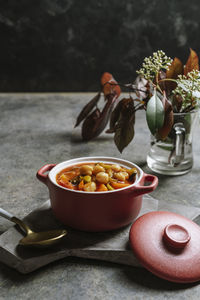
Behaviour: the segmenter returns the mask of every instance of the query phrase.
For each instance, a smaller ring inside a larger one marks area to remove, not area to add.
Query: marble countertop
[[[120,154],[114,144],[112,136],[104,133],[96,139],[86,143],[82,142],[80,138],[80,128],[74,129],[75,120],[82,107],[92,98],[93,94],[86,93],[46,94],[0,94],[0,159],[1,163],[0,174],[0,206],[18,217],[22,218],[36,208],[44,203],[48,198],[48,189],[37,180],[35,174],[40,167],[47,163],[56,163],[80,156],[102,155],[119,157],[133,161],[140,166],[145,172],[152,173],[146,165],[146,157],[149,147],[149,132],[147,128],[144,113],[139,111],[136,117],[135,137],[129,146]],[[26,275],[21,274],[3,264],[0,264],[0,299],[71,299],[163,299],[199,299],[200,288],[199,284],[191,284],[183,285],[168,282],[156,277],[144,269],[111,263],[80,258],[65,258]],[[199,122],[194,134],[193,150],[194,154],[194,166],[191,172],[182,176],[172,177],[159,175],[159,187],[151,194],[160,201],[196,206],[200,207],[200,187],[199,183],[200,173],[200,164],[199,155],[200,143]],[[0,233],[2,233],[13,225],[7,220],[0,218]]]

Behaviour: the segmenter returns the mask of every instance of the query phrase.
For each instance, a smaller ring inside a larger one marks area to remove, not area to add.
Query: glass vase
[[[165,140],[158,140],[155,136],[151,135],[151,145],[150,150],[147,156],[147,164],[150,169],[155,172],[159,174],[170,175],[180,175],[184,174],[188,172],[192,169],[193,164],[193,160],[192,141],[193,130],[195,126],[198,115],[198,110],[185,113],[174,113],[174,123],[172,129]]]

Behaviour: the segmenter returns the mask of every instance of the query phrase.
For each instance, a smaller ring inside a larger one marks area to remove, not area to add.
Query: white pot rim
[[[140,181],[144,173],[141,168],[137,165],[129,161],[119,158],[103,156],[96,156],[92,157],[81,157],[72,159],[59,163],[49,172],[48,177],[51,182],[58,187],[67,191],[78,193],[91,194],[100,194],[117,192],[128,189],[138,184]],[[93,163],[91,162],[97,163],[95,162],[100,162],[118,164],[128,168],[133,168],[135,167],[138,171],[137,177],[134,183],[129,186],[115,190],[109,191],[93,192],[89,192],[74,190],[69,189],[64,187],[60,185],[56,182],[56,175],[61,171],[66,168],[70,166],[75,165],[82,163]]]

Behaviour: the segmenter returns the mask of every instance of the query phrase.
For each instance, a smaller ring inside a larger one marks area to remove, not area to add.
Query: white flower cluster
[[[179,95],[181,96],[183,101],[182,106],[183,109],[189,105],[190,104],[194,105],[192,106],[197,106],[197,105],[200,100],[200,72],[197,70],[193,70],[186,75],[188,76],[183,75],[179,75],[177,81],[176,79],[177,85],[177,86],[173,91],[172,93],[175,95]]]
[[[165,53],[161,50],[157,50],[159,51],[153,53],[153,55],[145,58],[141,69],[137,71],[136,72],[143,77],[148,80],[149,80],[153,81],[155,77],[159,72],[159,71],[163,69],[168,70],[173,60],[169,57],[167,57]]]

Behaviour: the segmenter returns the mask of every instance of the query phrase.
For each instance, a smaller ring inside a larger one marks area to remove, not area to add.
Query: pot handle
[[[144,185],[140,185],[139,184],[135,186],[134,187],[134,192],[137,196],[140,195],[144,194],[149,193],[155,190],[158,184],[158,178],[156,176],[149,174],[144,173],[143,177],[144,179],[144,183],[145,185],[145,182],[151,182],[151,184],[146,186]]]
[[[40,180],[40,181],[46,185],[47,185],[48,175],[49,174],[43,174],[51,170],[52,168],[56,166],[56,164],[47,164],[43,166],[37,171],[36,177]]]

